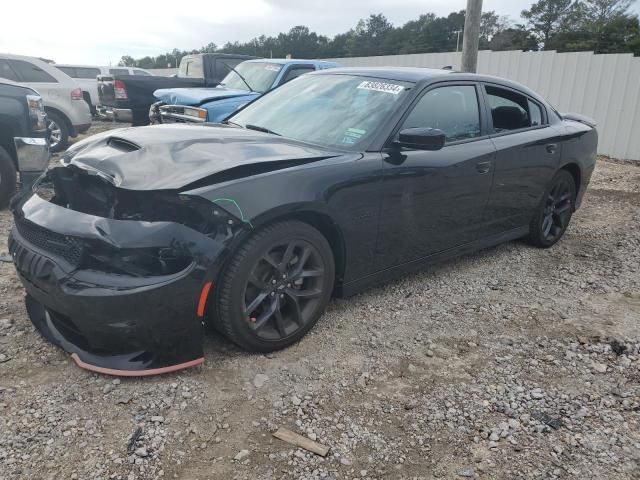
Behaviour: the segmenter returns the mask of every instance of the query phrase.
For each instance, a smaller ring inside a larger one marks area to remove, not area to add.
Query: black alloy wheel
[[[315,323],[326,307],[332,293],[334,277],[334,262],[331,248],[322,234],[308,224],[296,221],[287,221],[274,224],[258,231],[237,251],[224,275],[219,294],[217,326],[230,339],[245,349],[259,351],[271,351],[286,347],[301,338]]]
[[[245,287],[244,304],[244,312],[246,319],[258,337],[271,341],[285,338],[309,322],[311,313],[315,310],[322,294],[322,288],[325,266],[318,249],[306,241],[293,239],[276,245],[261,257],[250,274]]]
[[[550,247],[562,237],[568,226],[574,210],[574,205],[576,194],[575,182],[571,174],[565,170],[561,170],[554,177],[546,191],[536,216],[534,219],[530,228],[530,239],[535,245],[543,247]]]

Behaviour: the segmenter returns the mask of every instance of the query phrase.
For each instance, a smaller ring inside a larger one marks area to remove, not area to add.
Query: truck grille
[[[83,243],[79,239],[54,232],[21,218],[16,218],[15,222],[17,230],[24,239],[36,247],[54,255],[62,258],[69,263],[77,266],[80,262],[83,252]]]
[[[159,110],[163,123],[203,123],[206,119],[206,111],[205,114],[205,118],[201,118],[186,114],[184,109],[188,109],[191,111],[195,110],[204,112],[204,110],[194,107],[187,107],[180,105],[160,105]]]

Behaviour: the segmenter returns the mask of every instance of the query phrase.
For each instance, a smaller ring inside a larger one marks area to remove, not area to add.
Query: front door
[[[446,145],[438,152],[395,147],[387,149],[384,154],[384,170],[382,186],[382,202],[377,250],[380,270],[427,256],[474,241],[479,231],[492,184],[495,149],[493,142],[486,134],[485,118],[481,113],[477,86],[473,82],[432,87],[419,97],[401,124],[399,130],[416,127],[441,129],[446,135]]]

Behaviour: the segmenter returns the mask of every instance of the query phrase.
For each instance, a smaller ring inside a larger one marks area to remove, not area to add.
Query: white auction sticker
[[[269,64],[264,67],[267,70],[278,72],[281,68],[281,66],[270,64]]]
[[[404,86],[400,85],[381,82],[371,81],[364,81],[359,84],[357,88],[360,89],[370,90],[382,92],[389,93],[396,95],[400,93],[404,90]]]

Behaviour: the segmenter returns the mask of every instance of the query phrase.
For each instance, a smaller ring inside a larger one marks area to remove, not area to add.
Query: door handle
[[[553,154],[557,149],[557,144],[547,144],[546,147],[545,147],[548,153]]]
[[[484,174],[489,172],[491,168],[492,163],[491,161],[487,161],[485,162],[481,162],[477,164],[476,165],[476,169],[480,174]]]

